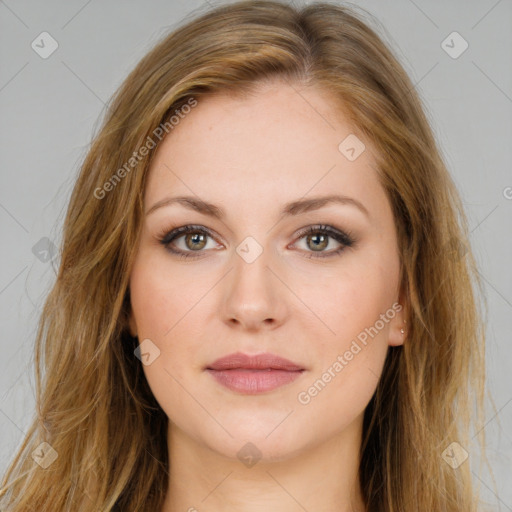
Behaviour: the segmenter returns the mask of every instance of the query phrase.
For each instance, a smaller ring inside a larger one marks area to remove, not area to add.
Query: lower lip
[[[231,390],[247,394],[256,394],[271,391],[296,379],[302,374],[304,370],[290,371],[273,369],[269,370],[264,370],[242,369],[218,370],[207,369],[207,372],[211,374],[219,383]]]

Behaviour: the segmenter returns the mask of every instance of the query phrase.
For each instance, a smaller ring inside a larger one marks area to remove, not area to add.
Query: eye
[[[305,238],[306,248],[313,248],[310,255],[304,257],[311,258],[324,258],[334,256],[339,254],[347,247],[352,247],[355,241],[351,234],[326,225],[319,225],[317,226],[311,226],[301,231],[298,235],[299,240]],[[206,228],[202,226],[192,225],[182,226],[165,233],[158,237],[159,242],[170,252],[177,255],[181,258],[200,257],[207,245],[208,241],[208,237],[214,238],[213,234]],[[329,244],[329,238],[342,245],[337,249],[325,252],[324,250]],[[176,247],[177,242],[182,239],[184,247]]]
[[[343,231],[339,230],[327,225],[320,225],[316,226],[310,226],[298,234],[300,240],[304,239],[307,248],[313,248],[312,254],[304,257],[311,258],[325,258],[334,256],[340,254],[346,247],[350,247],[354,245],[355,241],[352,235]],[[338,248],[327,252],[323,251],[329,244],[329,238],[333,239],[338,243],[342,245]]]
[[[196,257],[200,255],[190,254],[196,252],[200,252],[207,244],[207,237],[214,238],[207,228],[200,226],[188,225],[174,229],[160,237],[159,240],[171,253],[178,255],[182,258]],[[185,248],[176,248],[172,246],[182,238]]]

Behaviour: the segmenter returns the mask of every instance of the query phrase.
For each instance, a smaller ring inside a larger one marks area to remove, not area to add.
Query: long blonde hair
[[[277,78],[292,84],[317,86],[330,92],[362,136],[376,148],[379,175],[393,209],[402,268],[401,281],[409,309],[407,342],[402,347],[390,347],[378,387],[365,412],[359,479],[368,511],[472,512],[479,508],[467,460],[455,469],[443,457],[446,448],[459,455],[472,450],[469,428],[474,416],[482,424],[485,382],[484,322],[477,297],[482,291],[469,243],[466,220],[457,191],[444,164],[415,88],[396,58],[356,9],[327,3],[316,3],[299,8],[275,1],[243,1],[217,7],[190,20],[164,38],[136,66],[113,97],[100,130],[95,137],[77,178],[65,219],[58,274],[43,308],[36,340],[35,362],[37,414],[3,481],[0,502],[2,511],[48,510],[59,511],[161,510],[168,483],[167,417],[151,393],[138,358],[133,355],[138,341],[129,335],[127,320],[130,306],[128,282],[141,224],[144,188],[148,169],[160,138],[154,134],[162,124],[172,137],[168,119],[188,103],[215,92],[249,93],[263,80]],[[32,454],[37,450],[57,457],[46,469],[35,463]],[[144,155],[138,150],[152,139],[154,145]],[[485,442],[482,429],[478,437],[482,450]]]

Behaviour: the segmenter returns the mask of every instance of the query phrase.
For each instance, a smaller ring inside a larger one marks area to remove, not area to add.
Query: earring
[[[404,328],[401,328],[400,330],[401,334],[405,334],[405,332]],[[404,324],[406,324],[406,320],[404,320]]]

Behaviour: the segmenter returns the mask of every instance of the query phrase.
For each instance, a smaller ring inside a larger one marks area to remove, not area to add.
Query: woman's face
[[[265,458],[284,459],[326,441],[362,420],[362,415],[377,386],[389,345],[401,345],[404,311],[399,312],[399,257],[392,210],[374,168],[368,143],[365,150],[344,117],[333,109],[334,99],[318,89],[301,89],[274,82],[246,100],[222,95],[205,97],[181,119],[158,149],[151,166],[145,193],[145,219],[130,282],[132,313],[129,327],[143,345],[144,371],[153,393],[174,426],[190,438],[227,457],[234,457],[247,442],[252,442]],[[302,371],[290,371],[207,370],[217,359],[236,352],[252,355],[270,353],[293,361]],[[192,233],[178,233],[166,246],[158,240],[173,229],[193,225]],[[334,195],[346,197],[340,201],[299,204]],[[262,387],[272,374],[282,384],[274,388]],[[241,387],[232,389],[219,382],[222,375]],[[180,196],[190,196],[190,203],[168,201]],[[215,204],[196,210],[190,205]],[[320,231],[322,224],[332,231]],[[312,233],[301,233],[311,226]]]

